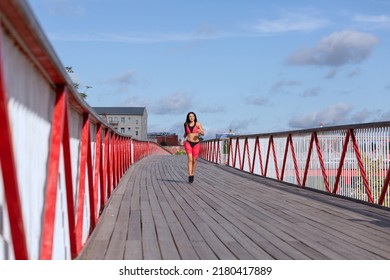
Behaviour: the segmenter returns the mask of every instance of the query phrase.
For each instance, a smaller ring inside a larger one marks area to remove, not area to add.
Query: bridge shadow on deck
[[[189,260],[244,259],[390,259],[390,211],[361,203],[293,186],[226,167],[199,160],[194,183],[189,185],[187,174],[187,161],[185,156],[151,156],[135,164],[128,170],[110,199],[95,230],[87,242],[78,259],[157,259],[185,259]]]

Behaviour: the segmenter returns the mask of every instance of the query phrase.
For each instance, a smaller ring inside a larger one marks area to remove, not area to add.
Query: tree
[[[93,87],[91,86],[85,86],[85,88],[84,92],[80,92],[79,90],[80,84],[78,83],[73,82],[73,85],[78,92],[80,96],[84,99],[86,99],[87,96],[86,91],[91,88]],[[69,73],[74,73],[73,68],[68,66],[64,68],[66,69],[65,70]]]

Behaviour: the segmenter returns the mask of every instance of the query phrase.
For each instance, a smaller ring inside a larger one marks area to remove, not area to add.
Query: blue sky
[[[194,111],[205,130],[207,138],[214,138],[216,133],[225,132],[230,129],[241,134],[265,133],[314,127],[390,120],[390,0],[380,0],[267,1],[255,0],[152,0],[28,0],[29,4],[63,64],[73,68],[72,80],[80,84],[80,91],[87,89],[87,102],[92,106],[146,106],[149,117],[149,132],[168,131],[182,135],[183,125],[187,112]]]

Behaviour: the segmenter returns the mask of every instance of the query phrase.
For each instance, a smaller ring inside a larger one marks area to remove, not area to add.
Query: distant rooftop
[[[146,109],[146,107],[93,107],[94,110],[100,115],[143,115]]]

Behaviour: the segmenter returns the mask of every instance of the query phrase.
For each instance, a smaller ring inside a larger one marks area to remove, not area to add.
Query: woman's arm
[[[200,122],[198,122],[197,125],[198,129],[198,133],[203,136],[204,136],[204,131],[202,126]]]
[[[184,132],[183,136],[180,142],[180,145],[184,145],[185,138],[187,137],[187,133],[185,132]]]

